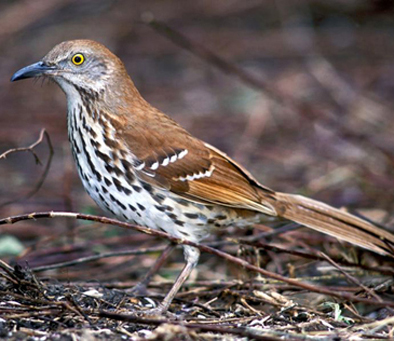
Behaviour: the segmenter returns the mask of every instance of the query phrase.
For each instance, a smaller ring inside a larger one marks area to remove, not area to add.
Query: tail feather
[[[302,196],[283,193],[276,193],[275,197],[277,201],[283,209],[279,214],[283,218],[293,221],[318,231],[335,237],[383,255],[394,257],[394,235],[364,220],[346,212],[317,201]]]

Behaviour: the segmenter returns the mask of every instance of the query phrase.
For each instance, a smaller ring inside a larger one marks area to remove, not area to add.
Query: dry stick
[[[379,306],[394,307],[394,302],[372,300],[372,299],[361,298],[347,293],[342,293],[311,285],[299,281],[299,280],[287,278],[278,274],[273,273],[253,265],[243,260],[213,248],[186,240],[175,237],[163,232],[109,218],[85,214],[68,212],[35,212],[28,214],[7,217],[7,218],[0,219],[0,225],[11,224],[21,221],[28,220],[33,220],[43,218],[54,218],[58,217],[79,219],[83,220],[99,222],[105,224],[115,225],[121,227],[131,229],[151,235],[164,238],[176,244],[180,244],[189,245],[197,248],[204,252],[213,254],[241,266],[245,269],[259,273],[263,275],[304,289],[310,291],[328,295],[346,300],[371,304]]]
[[[81,316],[88,322],[91,327],[95,326],[94,325],[88,315],[89,313],[87,314],[78,304],[75,300],[72,295],[68,294],[66,294],[65,297],[67,300],[67,302],[73,306],[79,314]]]
[[[8,155],[17,152],[30,152],[34,157],[37,164],[42,164],[39,158],[33,149],[39,144],[42,142],[45,129],[42,129],[39,136],[38,140],[29,146],[28,147],[14,148],[8,150],[0,155],[0,159],[3,158],[5,159]]]
[[[358,286],[362,289],[367,293],[379,301],[383,300],[372,290],[364,285],[357,279],[353,276],[348,273],[343,269],[333,260],[327,255],[325,253],[321,252],[320,251],[320,255],[322,255],[326,260],[327,261],[337,269],[350,281],[357,286]]]
[[[115,245],[119,246],[121,242],[129,246],[130,245],[136,245],[141,246],[143,241],[144,242],[149,239],[149,236],[143,235],[135,236],[130,236],[99,238],[92,240],[79,241],[74,243],[61,246],[53,246],[51,247],[45,244],[45,249],[42,244],[46,243],[55,239],[59,239],[59,235],[54,235],[50,237],[45,237],[39,240],[34,246],[34,249],[32,246],[25,249],[26,250],[15,259],[18,260],[24,257],[37,258],[45,259],[49,255],[58,255],[64,252],[76,252],[82,249],[86,249],[88,247],[98,245]],[[65,233],[61,236],[69,237],[70,232]],[[91,224],[91,227],[97,228],[96,224]],[[136,242],[136,244],[132,244],[129,242]],[[82,229],[82,226],[79,226],[78,229]],[[84,226],[85,231],[87,226]]]
[[[14,268],[13,268],[6,263],[4,261],[0,260],[0,268],[1,268],[7,273],[12,276],[14,276]]]
[[[222,325],[226,323],[233,323],[233,325],[239,325],[242,323],[247,323],[256,320],[256,316],[250,316],[246,317],[223,317],[219,319],[215,318],[209,318],[199,319],[195,317],[190,317],[192,318],[188,319],[188,323],[197,323],[206,325],[207,324],[211,325],[214,324],[220,324]],[[263,319],[270,319],[271,317],[272,316],[268,315]]]
[[[14,284],[14,285],[18,285],[20,283],[16,280],[15,280],[13,276],[12,277],[0,272],[0,277],[4,278],[5,280]]]
[[[39,266],[32,269],[32,271],[37,272],[41,272],[43,271],[57,269],[88,262],[104,258],[123,256],[136,255],[140,255],[159,252],[165,250],[161,245],[160,247],[156,247],[140,249],[136,250],[130,250],[115,252],[102,253],[102,254],[84,257],[74,260],[55,264],[51,265]]]
[[[141,280],[132,288],[127,292],[129,293],[142,294],[146,294],[146,289],[152,278],[160,269],[175,248],[177,244],[169,243],[156,260],[154,264],[151,266],[149,270]]]
[[[43,141],[43,137],[45,136],[48,146],[49,150],[49,154],[47,162],[44,170],[39,180],[34,188],[25,195],[23,196],[1,204],[0,207],[3,207],[10,204],[17,202],[21,200],[28,199],[30,198],[38,192],[42,186],[46,178],[49,171],[53,156],[54,152],[50,137],[46,130],[42,129],[39,136],[38,140],[28,147],[18,148],[11,149],[7,151],[0,155],[0,159],[5,158],[11,153],[20,152],[30,152],[34,157],[37,164],[42,164],[39,158],[33,149]]]

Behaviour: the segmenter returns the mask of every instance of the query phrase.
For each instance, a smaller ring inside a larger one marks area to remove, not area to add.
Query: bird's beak
[[[46,65],[43,61],[39,61],[39,62],[33,64],[25,67],[15,72],[11,79],[11,82],[33,77],[37,77],[42,76],[48,73],[48,71],[52,71],[55,70],[55,67]]]

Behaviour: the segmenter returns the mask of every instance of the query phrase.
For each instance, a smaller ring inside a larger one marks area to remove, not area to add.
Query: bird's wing
[[[158,133],[151,129],[148,133],[135,126],[131,129],[123,132],[123,138],[138,160],[134,168],[140,178],[154,186],[165,188],[191,201],[223,205],[231,207],[252,210],[276,216],[276,212],[272,205],[262,200],[261,191],[265,191],[267,195],[274,193],[267,188],[263,188],[248,172],[225,154],[213,147],[193,137],[182,128],[170,120],[171,127],[166,127],[167,120],[160,124],[162,133]],[[167,129],[169,133],[165,134]]]

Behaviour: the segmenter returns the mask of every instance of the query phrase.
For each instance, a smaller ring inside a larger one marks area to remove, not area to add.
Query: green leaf
[[[24,246],[23,245],[18,239],[13,236],[9,235],[5,235],[1,237],[0,238],[0,256],[7,255],[18,255],[24,250]]]

